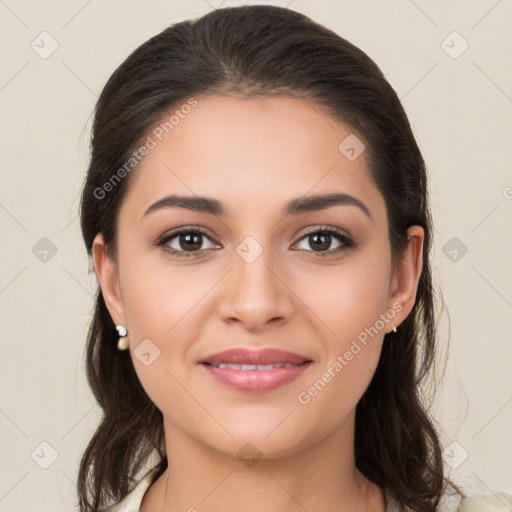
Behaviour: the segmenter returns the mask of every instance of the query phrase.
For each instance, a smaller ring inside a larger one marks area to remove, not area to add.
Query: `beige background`
[[[0,77],[1,141],[0,221],[2,240],[0,275],[1,347],[0,425],[1,429],[0,512],[34,510],[58,512],[73,509],[76,502],[75,483],[79,459],[100,414],[86,385],[82,359],[95,282],[88,269],[77,218],[79,192],[88,160],[88,136],[94,103],[109,75],[134,48],[172,23],[240,2],[99,0],[35,1],[1,0],[0,5],[0,44],[3,50]],[[365,50],[382,69],[402,99],[430,171],[434,215],[437,226],[435,252],[436,277],[443,289],[451,320],[451,347],[445,382],[436,407],[438,420],[444,429],[447,465],[455,479],[470,478],[475,493],[512,492],[512,376],[512,282],[511,261],[512,177],[509,146],[512,139],[511,0],[481,0],[472,2],[411,0],[329,1],[288,0],[265,2],[297,9],[322,23]],[[443,340],[447,338],[448,317],[442,317]]]

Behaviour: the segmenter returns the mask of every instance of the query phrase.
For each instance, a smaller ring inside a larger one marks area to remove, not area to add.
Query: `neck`
[[[266,509],[276,512],[330,510],[338,512],[359,511],[385,512],[384,496],[380,488],[364,477],[355,467],[353,448],[353,422],[348,421],[339,429],[318,443],[296,450],[290,455],[275,458],[255,457],[249,448],[249,459],[243,459],[217,451],[189,437],[173,425],[165,424],[166,446],[168,457],[168,468],[146,493],[140,511],[176,512],[181,511],[222,512],[242,509],[246,512],[259,512]],[[346,424],[351,426],[348,433]]]

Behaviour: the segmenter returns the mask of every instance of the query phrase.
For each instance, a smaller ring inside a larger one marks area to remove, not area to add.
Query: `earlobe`
[[[93,241],[92,250],[92,255],[95,272],[107,307],[114,323],[119,324],[126,325],[125,320],[124,308],[120,291],[119,282],[118,265],[108,256],[102,233],[98,233]]]
[[[399,325],[408,315],[414,306],[418,284],[423,268],[423,253],[424,231],[420,226],[412,226],[407,230],[408,240],[408,245],[401,259],[397,264],[394,273],[392,281],[392,287],[389,302],[389,306],[393,308],[393,304],[400,304],[401,308],[399,313],[395,317],[395,325]]]

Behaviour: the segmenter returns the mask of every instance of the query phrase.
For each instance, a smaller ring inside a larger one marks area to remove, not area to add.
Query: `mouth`
[[[298,365],[291,363],[280,363],[264,365],[243,364],[223,363],[213,364],[215,363],[202,363],[213,366],[217,368],[227,368],[246,371],[253,370],[259,370],[257,371],[266,370],[271,370],[281,368],[288,368],[293,367]],[[308,363],[306,361],[300,364]]]
[[[311,360],[308,358],[299,354],[279,349],[268,348],[257,350],[250,350],[243,347],[225,350],[211,355],[199,362],[206,364],[217,365],[264,366],[285,364],[283,365],[298,365]],[[253,368],[245,368],[248,369],[255,369]]]
[[[296,379],[308,368],[313,364],[312,360],[301,355],[276,349],[265,349],[257,351],[242,348],[238,348],[216,353],[199,362],[215,380],[224,385],[241,391],[257,393],[269,391],[276,389]]]

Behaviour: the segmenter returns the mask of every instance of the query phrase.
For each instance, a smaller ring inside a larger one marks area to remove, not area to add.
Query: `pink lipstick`
[[[248,392],[261,392],[270,391],[286,384],[296,379],[312,364],[311,360],[298,354],[277,349],[250,350],[245,348],[236,348],[213,354],[200,362],[214,379],[232,388]]]

